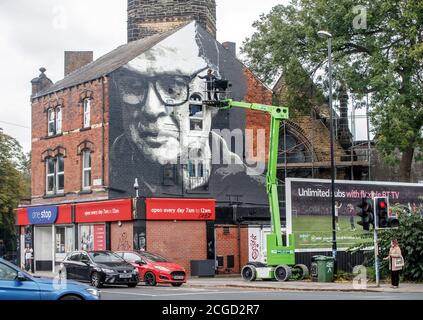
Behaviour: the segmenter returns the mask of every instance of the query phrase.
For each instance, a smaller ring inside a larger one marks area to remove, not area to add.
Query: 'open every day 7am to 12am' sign
[[[153,198],[151,199],[146,199],[146,214],[147,220],[197,220],[210,221],[215,220],[215,199],[183,199]]]

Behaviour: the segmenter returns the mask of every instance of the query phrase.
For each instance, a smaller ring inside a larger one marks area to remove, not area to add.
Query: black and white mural
[[[138,179],[140,197],[214,197],[220,207],[234,200],[247,207],[266,207],[268,203],[265,184],[264,170],[254,172],[257,164],[250,166],[244,163],[244,152],[239,152],[219,134],[219,130],[227,130],[238,133],[242,142],[245,126],[245,112],[237,109],[223,110],[203,106],[202,101],[207,99],[206,82],[199,77],[204,77],[209,69],[213,70],[218,78],[230,80],[233,100],[242,100],[246,94],[246,81],[244,77],[243,65],[228,51],[221,46],[215,39],[193,22],[149,49],[110,75],[111,77],[109,94],[110,108],[110,175],[111,197],[134,196],[134,180]]]

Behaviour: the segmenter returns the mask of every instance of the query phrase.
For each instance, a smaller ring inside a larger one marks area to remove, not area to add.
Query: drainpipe
[[[102,139],[101,150],[101,170],[102,184],[104,188],[105,186],[105,160],[104,154],[105,134],[105,125],[104,121],[105,113],[105,96],[104,92],[105,88],[104,81],[104,77],[101,78],[102,94],[101,92],[102,98],[102,121],[101,119],[102,125],[102,136],[101,141]]]

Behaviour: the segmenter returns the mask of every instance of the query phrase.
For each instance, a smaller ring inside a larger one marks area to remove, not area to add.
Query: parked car
[[[4,255],[5,256],[0,257],[1,258],[14,264],[14,265],[18,265],[18,257],[16,253],[8,253]]]
[[[136,287],[139,281],[138,270],[119,256],[111,251],[76,251],[67,255],[60,267],[59,274],[66,273],[66,278],[81,281],[86,281],[91,283],[91,285],[97,288],[101,288],[104,284],[115,285],[126,285],[129,287]]]
[[[22,270],[13,264],[3,259],[0,259],[0,300],[99,300],[101,296],[100,291],[87,285],[72,281],[64,281],[62,282],[58,279],[54,279],[38,277],[33,276]]]
[[[140,277],[140,281],[144,281],[147,286],[154,286],[159,283],[168,283],[177,288],[186,282],[186,273],[184,268],[177,264],[169,262],[167,259],[159,255],[143,251],[121,251],[116,253],[134,266],[138,268]]]

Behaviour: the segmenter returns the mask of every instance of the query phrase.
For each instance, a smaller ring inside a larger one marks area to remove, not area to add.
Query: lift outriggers
[[[244,280],[251,281],[262,279],[273,279],[279,281],[287,281],[291,279],[299,280],[308,277],[309,271],[305,265],[299,264],[295,264],[295,246],[293,234],[287,234],[286,245],[284,246],[282,235],[279,202],[277,175],[277,166],[279,142],[279,134],[281,121],[289,119],[289,109],[285,107],[274,106],[252,103],[239,102],[229,99],[224,100],[217,100],[203,101],[203,105],[214,107],[221,109],[230,109],[235,107],[260,111],[268,113],[271,118],[268,166],[266,184],[269,200],[272,228],[272,232],[267,237],[266,245],[267,251],[267,263],[250,262],[242,268],[241,274]]]

